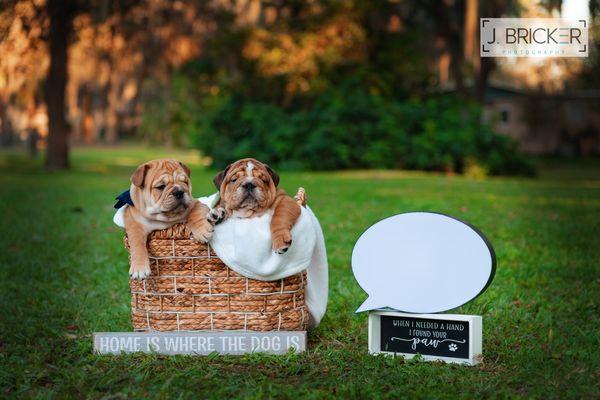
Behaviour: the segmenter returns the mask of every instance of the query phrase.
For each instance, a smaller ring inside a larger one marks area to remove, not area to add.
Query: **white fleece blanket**
[[[274,253],[272,249],[270,229],[271,213],[253,218],[229,218],[217,225],[210,243],[215,252],[226,265],[238,273],[249,278],[265,281],[277,280],[296,274],[307,267],[306,301],[310,316],[309,327],[313,328],[318,325],[326,310],[328,297],[328,265],[324,238],[320,224],[309,206],[302,208],[301,215],[292,229],[292,244],[287,252],[281,255]],[[124,228],[123,217],[124,206],[115,212],[114,223]],[[217,199],[218,193],[211,196],[200,198],[201,202],[212,208]]]

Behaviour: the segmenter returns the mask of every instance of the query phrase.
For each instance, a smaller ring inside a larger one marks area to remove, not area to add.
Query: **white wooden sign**
[[[285,354],[292,349],[296,353],[304,352],[306,348],[306,331],[280,331],[262,332],[240,331],[176,331],[174,332],[152,332],[148,333],[136,332],[102,332],[94,333],[93,338],[94,351],[99,354],[114,354],[139,352],[172,355],[207,355],[213,353],[232,355],[240,355],[250,353]]]
[[[369,316],[369,353],[374,354],[388,354],[395,355],[399,354],[411,359],[418,353],[426,360],[441,360],[447,362],[474,365],[481,361],[482,347],[482,316],[447,314],[412,314],[389,311],[370,311]]]

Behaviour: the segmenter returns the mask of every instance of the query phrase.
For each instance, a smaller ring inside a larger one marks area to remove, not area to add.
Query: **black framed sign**
[[[417,353],[427,360],[437,360],[474,365],[480,362],[482,347],[482,316],[447,314],[412,314],[389,311],[370,311],[369,316],[369,353],[374,354],[399,354],[412,359]]]

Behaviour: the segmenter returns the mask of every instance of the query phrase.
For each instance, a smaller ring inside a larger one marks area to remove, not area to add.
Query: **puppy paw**
[[[149,276],[151,273],[151,271],[148,260],[144,263],[138,263],[140,264],[132,263],[132,264],[129,271],[129,274],[132,279],[138,280],[142,280]]]
[[[292,237],[290,231],[284,231],[284,232],[273,234],[273,238],[272,243],[274,252],[278,254],[282,254],[286,253],[289,249],[292,243]]]
[[[210,211],[207,216],[207,220],[212,224],[215,225],[223,221],[225,218],[226,213],[224,208],[220,207],[218,207],[211,210]]]
[[[211,239],[213,234],[214,228],[213,224],[207,220],[204,220],[200,222],[189,227],[192,232],[194,240],[201,243],[207,243]]]
[[[294,200],[301,206],[305,207],[306,205],[306,193],[304,188],[303,187],[299,187],[299,188],[296,195],[294,196]]]

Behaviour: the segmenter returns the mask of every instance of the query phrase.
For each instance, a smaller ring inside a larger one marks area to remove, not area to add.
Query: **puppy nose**
[[[185,192],[179,189],[175,189],[172,194],[177,199],[182,199]]]
[[[250,182],[247,182],[243,184],[242,187],[248,191],[250,191],[254,189],[256,187],[254,183]]]

